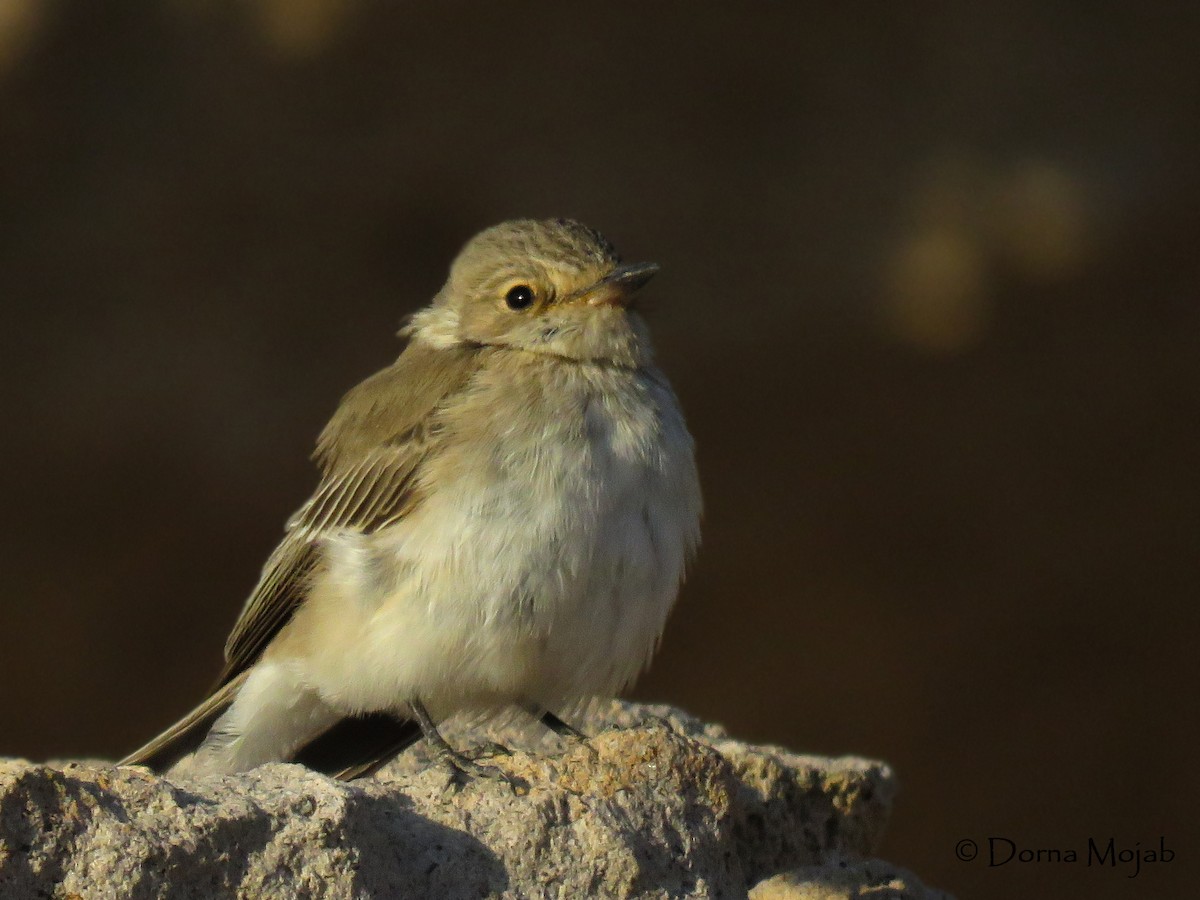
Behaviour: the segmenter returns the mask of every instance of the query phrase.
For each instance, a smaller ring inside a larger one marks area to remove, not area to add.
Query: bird
[[[488,769],[447,744],[438,726],[455,713],[490,715],[509,708],[525,709],[561,735],[586,739],[558,715],[596,696],[616,696],[650,663],[699,541],[702,502],[693,442],[674,391],[655,361],[646,323],[633,302],[660,267],[650,263],[626,264],[603,234],[573,219],[517,219],[488,228],[470,239],[452,263],[445,285],[399,332],[406,343],[396,361],[347,392],[315,443],[318,486],[292,517],[226,640],[224,668],[207,698],[178,722],[120,762],[183,775],[236,774],[270,762],[294,760],[342,780],[368,775],[421,738],[456,772],[482,774]]]

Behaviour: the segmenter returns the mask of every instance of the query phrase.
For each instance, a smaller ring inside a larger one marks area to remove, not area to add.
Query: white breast
[[[328,684],[355,684],[364,696],[345,699],[362,708],[384,708],[416,694],[442,715],[460,707],[519,701],[540,702],[555,708],[582,695],[614,693],[634,678],[652,654],[678,590],[686,560],[697,542],[700,499],[691,442],[674,397],[661,374],[535,359],[533,372],[525,355],[520,373],[507,370],[505,359],[481,376],[465,401],[445,416],[448,438],[436,461],[423,472],[427,499],[403,522],[369,537],[349,535],[331,544],[332,577],[346,588],[347,615],[359,620],[360,652],[328,673]],[[401,572],[381,591],[373,571]]]

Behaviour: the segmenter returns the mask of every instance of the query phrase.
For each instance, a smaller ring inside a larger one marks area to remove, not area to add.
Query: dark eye
[[[535,294],[532,288],[527,285],[518,285],[511,288],[507,293],[505,297],[505,302],[510,309],[517,310],[523,310],[532,305],[535,299]]]

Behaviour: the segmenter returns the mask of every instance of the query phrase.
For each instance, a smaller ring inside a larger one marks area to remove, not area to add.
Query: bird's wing
[[[306,597],[312,577],[321,564],[321,539],[350,530],[367,534],[400,520],[421,501],[419,477],[422,464],[442,437],[435,420],[448,399],[465,389],[478,362],[475,349],[435,349],[414,341],[391,367],[376,374],[348,393],[319,438],[315,456],[324,474],[315,492],[287,524],[287,536],[267,561],[260,581],[245,604],[225,646],[226,664],[217,684],[225,684],[253,664]]]

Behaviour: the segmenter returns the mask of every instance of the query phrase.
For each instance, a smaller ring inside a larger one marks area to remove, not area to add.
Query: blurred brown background
[[[960,4],[380,4],[351,0],[0,0],[0,368],[8,426],[0,443],[0,488],[8,524],[0,548],[0,754],[121,755],[186,709],[213,679],[226,631],[288,515],[315,482],[306,454],[341,393],[395,356],[400,319],[434,294],[457,247],[476,230],[513,215],[573,215],[601,228],[632,258],[656,258],[665,268],[649,294],[657,343],[697,436],[707,497],[705,544],[654,669],[635,692],[726,722],[737,735],[812,751],[880,756],[895,765],[904,783],[884,855],[963,897],[1179,895],[1197,851],[1197,556],[1200,413],[1200,78],[1197,6],[1015,0]],[[1176,862],[1128,874],[1074,865],[986,865],[955,860],[956,841],[996,834],[1028,847],[1085,847],[1088,836],[1175,848]]]

